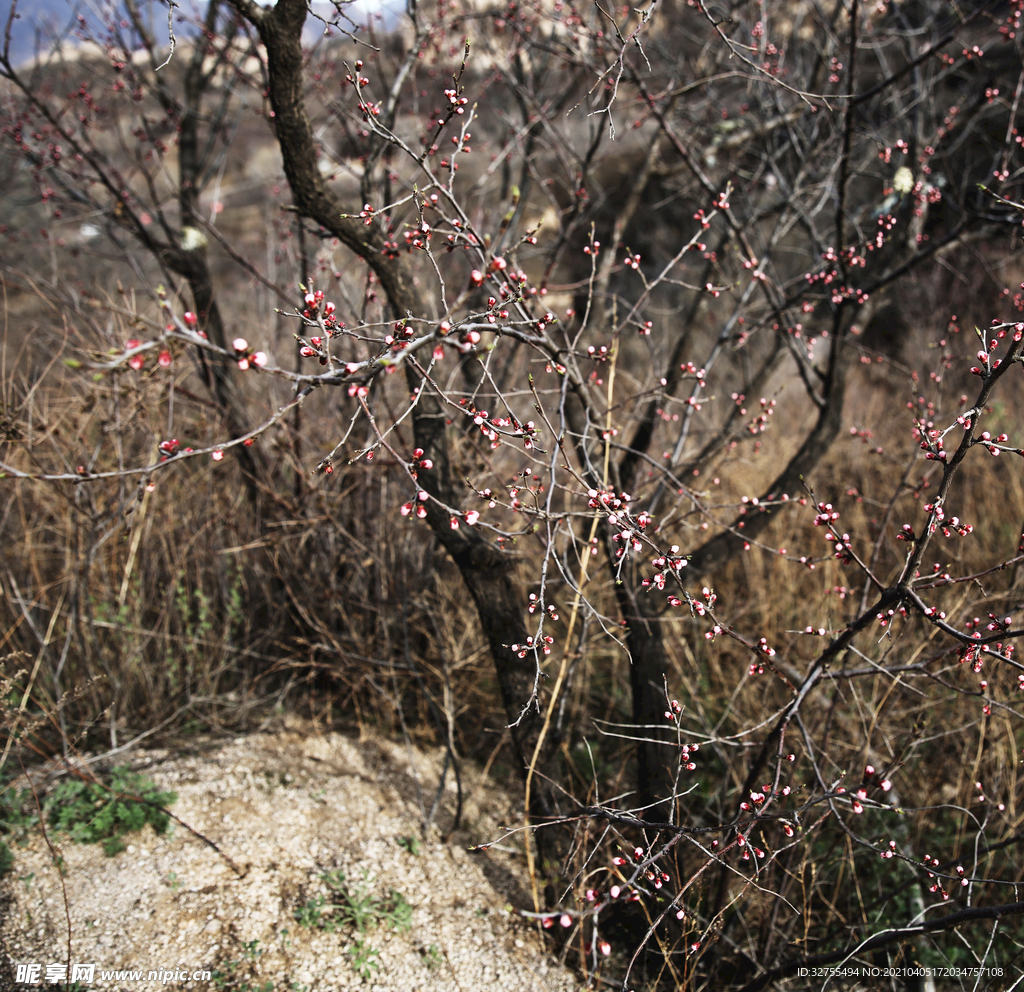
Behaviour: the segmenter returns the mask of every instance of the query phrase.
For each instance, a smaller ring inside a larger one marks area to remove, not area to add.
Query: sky
[[[12,60],[18,63],[47,52],[56,44],[77,44],[78,17],[83,16],[95,29],[109,16],[114,6],[109,0],[14,0],[18,16],[12,27],[11,42]],[[140,7],[152,10],[152,24],[157,37],[166,37],[166,7],[151,0],[140,0]],[[0,0],[0,11],[6,26],[13,0]],[[178,0],[182,12],[194,12],[199,6],[189,0]]]
[[[99,25],[115,5],[111,0],[17,0],[16,7],[19,16],[12,26],[11,47],[12,59],[16,64],[32,58],[40,51],[45,53],[55,43],[76,44],[77,16],[82,15],[92,24]],[[166,6],[158,0],[139,0],[140,6],[151,11],[151,21],[155,36],[166,38],[167,27]],[[358,22],[368,9],[401,6],[400,0],[357,0],[352,5],[352,17]],[[178,0],[179,15],[200,16],[206,5],[201,0]],[[2,23],[6,25],[13,0],[0,0],[0,12]],[[310,18],[306,27],[311,39],[318,33],[318,22]],[[328,3],[314,3],[325,15],[332,9]],[[175,34],[183,34],[182,26],[176,26]]]
[[[12,26],[11,51],[16,63],[33,56],[35,50],[37,30],[41,38],[45,39],[44,44],[52,39],[54,30],[65,34],[74,21],[75,14],[68,0],[19,0],[16,6],[19,16]],[[0,0],[0,11],[3,25],[6,26],[12,5],[12,0]]]

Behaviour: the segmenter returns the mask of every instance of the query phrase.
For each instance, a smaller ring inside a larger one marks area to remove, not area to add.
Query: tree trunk
[[[256,27],[267,50],[270,101],[274,112],[273,124],[282,153],[284,167],[298,210],[337,237],[369,265],[378,278],[396,317],[429,313],[405,261],[383,253],[384,234],[376,224],[366,225],[357,217],[347,217],[343,205],[325,183],[318,169],[316,144],[303,101],[301,32],[307,11],[305,0],[281,0],[271,9],[262,9],[249,0],[231,0],[234,7]],[[459,569],[475,605],[491,651],[519,768],[524,773],[539,731],[536,706],[523,713],[533,695],[537,662],[529,655],[521,660],[509,645],[526,642],[526,603],[509,557],[468,525],[453,531],[449,514],[431,500],[426,503],[428,523]],[[434,499],[453,507],[458,501],[451,476],[446,415],[410,364],[406,366],[411,388],[423,390],[413,415],[414,440],[435,466],[420,474],[418,481]],[[547,812],[551,806],[548,790],[535,788],[536,812]]]

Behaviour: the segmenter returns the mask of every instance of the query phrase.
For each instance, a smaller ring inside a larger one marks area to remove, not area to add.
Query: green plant
[[[12,869],[14,862],[14,856],[12,852],[5,842],[0,841],[0,878],[2,878]]]
[[[38,823],[38,816],[32,807],[33,798],[30,789],[17,790],[10,789],[0,794],[0,833],[14,837],[19,843],[23,843],[29,830]]]
[[[333,892],[333,901],[323,894],[316,895],[295,910],[295,918],[301,925],[332,933],[351,926],[361,935],[373,928],[383,926],[398,931],[409,930],[412,924],[412,907],[402,893],[394,889],[389,890],[387,897],[381,898],[372,891],[374,879],[365,868],[361,870],[359,882],[350,882],[342,870],[337,869],[322,873],[321,879]],[[366,981],[380,968],[379,953],[359,935],[348,952],[354,970]]]
[[[397,930],[408,930],[411,926],[412,907],[398,890],[390,889],[387,899],[381,899],[372,892],[373,877],[363,868],[360,881],[353,883],[349,881],[341,870],[326,872],[321,878],[336,892],[339,901],[331,907],[337,912],[338,918],[343,924],[352,924],[361,934],[373,927],[383,924]]]
[[[392,888],[384,905],[381,920],[385,925],[396,931],[406,931],[412,928],[412,907],[401,892]]]
[[[348,952],[353,969],[357,972],[364,981],[369,980],[375,972],[380,970],[379,952],[361,938],[357,938]]]
[[[351,885],[341,870],[324,873],[323,879],[337,894],[340,901],[335,907],[342,922],[353,925],[361,934],[377,924],[381,914],[381,903],[371,890],[374,878],[363,868],[360,881]]]
[[[432,970],[440,967],[443,962],[443,958],[437,944],[432,944],[421,949],[421,953],[428,968]]]
[[[9,834],[16,834],[19,838],[23,839],[29,829],[38,823],[38,815],[34,808],[33,796],[30,789],[15,790],[6,785],[0,793],[0,829]]]
[[[398,846],[415,856],[419,855],[421,848],[420,840],[414,835],[402,836],[397,838]]]
[[[0,879],[10,871],[14,862],[14,855],[9,844],[13,843],[22,846],[26,843],[30,829],[38,823],[38,815],[33,811],[31,790],[25,789],[15,791],[7,786],[6,791],[0,791]]]
[[[331,915],[335,907],[327,904],[326,896],[317,895],[295,910],[294,915],[297,922],[304,927],[332,932],[342,926],[341,922]]]
[[[174,792],[160,792],[152,781],[123,767],[112,770],[109,786],[96,781],[69,780],[57,786],[44,804],[45,813],[50,826],[66,833],[75,841],[81,843],[100,843],[109,857],[124,849],[123,834],[141,830],[148,822],[159,835],[166,832],[171,820],[162,807],[172,804],[178,798]]]
[[[242,944],[241,955],[239,959],[225,962],[221,968],[214,969],[211,973],[211,981],[218,990],[231,990],[231,992],[273,992],[273,982],[269,979],[262,983],[253,983],[251,974],[263,952],[259,947],[259,940],[255,939]]]

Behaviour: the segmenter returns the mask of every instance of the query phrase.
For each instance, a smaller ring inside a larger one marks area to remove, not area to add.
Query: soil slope
[[[50,837],[64,863],[67,912],[70,916],[70,962],[96,964],[96,980],[81,986],[132,991],[156,987],[291,992],[355,988],[427,992],[511,989],[568,992],[576,983],[514,911],[529,902],[521,860],[512,851],[469,854],[467,846],[496,839],[501,822],[514,822],[508,799],[492,785],[468,777],[462,827],[444,844],[437,831],[451,826],[455,807],[454,783],[450,771],[430,835],[421,840],[422,810],[432,808],[442,765],[440,756],[415,753],[396,743],[317,734],[306,728],[196,744],[188,753],[136,752],[129,764],[179,796],[170,812],[218,847],[220,853],[179,823],[164,837],[149,828],[126,837],[128,849],[108,859],[97,845],[76,845],[58,834]],[[14,985],[13,963],[39,963],[68,962],[68,923],[60,874],[37,828],[28,846],[15,849],[15,865],[0,887],[0,989]],[[340,869],[348,884],[386,904],[393,889],[412,906],[410,929],[401,930],[377,918],[360,934],[351,923],[331,928],[332,906],[346,901],[323,877]],[[100,979],[101,970],[143,970],[211,970],[211,980]]]

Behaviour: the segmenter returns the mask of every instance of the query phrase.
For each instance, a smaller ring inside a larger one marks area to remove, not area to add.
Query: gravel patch
[[[445,843],[436,829],[421,839],[421,801],[431,809],[443,758],[382,740],[360,740],[303,729],[195,744],[187,755],[152,750],[134,753],[130,765],[180,797],[170,811],[218,847],[220,853],[180,825],[161,837],[150,828],[126,836],[127,850],[109,859],[98,846],[74,844],[60,835],[50,836],[64,862],[72,963],[96,964],[95,978],[82,987],[132,991],[149,988],[230,989],[240,992],[300,992],[362,988],[377,992],[464,992],[501,989],[567,992],[579,984],[515,911],[528,905],[528,884],[522,860],[514,851],[467,852],[468,845],[495,840],[501,823],[517,819],[506,794],[464,771],[463,826]],[[60,875],[38,829],[27,847],[15,849],[15,866],[0,887],[0,989],[13,983],[15,963],[45,965],[68,962],[68,924]],[[329,930],[314,923],[337,918],[328,907],[346,902],[325,879],[339,873],[385,907],[395,906],[394,889],[409,905],[407,930],[378,917],[361,933],[350,923]],[[435,819],[441,830],[451,825],[456,804],[451,773]],[[140,970],[144,977],[100,977],[103,971]],[[167,981],[147,980],[149,971],[180,972]],[[208,980],[191,974],[205,969],[212,973]],[[306,906],[306,924],[296,919]]]

